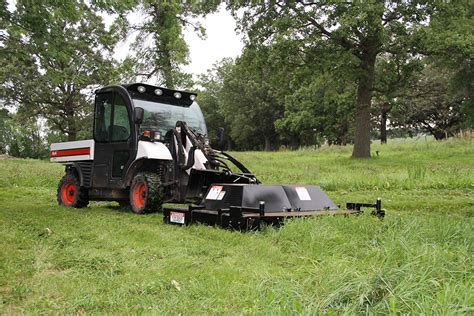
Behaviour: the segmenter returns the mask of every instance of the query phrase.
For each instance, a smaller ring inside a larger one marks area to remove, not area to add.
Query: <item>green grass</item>
[[[474,140],[423,141],[391,141],[386,147],[374,144],[372,152],[379,151],[379,156],[369,160],[350,160],[351,147],[324,147],[318,150],[267,153],[257,152],[235,153],[264,183],[308,183],[321,185],[336,203],[343,204],[348,200],[372,202],[380,196],[387,211],[386,220],[380,221],[370,216],[310,218],[290,221],[280,229],[268,228],[260,232],[243,233],[199,225],[184,227],[164,225],[160,213],[137,217],[112,203],[91,203],[90,208],[78,210],[56,206],[56,185],[64,170],[60,165],[34,160],[2,160],[0,166],[0,313],[69,313],[250,314],[312,314],[319,313],[342,314],[366,313],[385,314],[474,314],[473,250],[474,232]]]

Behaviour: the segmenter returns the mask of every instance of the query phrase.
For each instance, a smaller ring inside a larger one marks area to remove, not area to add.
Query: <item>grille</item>
[[[88,162],[79,162],[78,164],[81,170],[82,174],[82,176],[83,186],[89,188],[91,187],[92,179],[92,161]]]

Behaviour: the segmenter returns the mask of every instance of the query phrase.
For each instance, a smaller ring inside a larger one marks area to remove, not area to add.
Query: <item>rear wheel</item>
[[[130,204],[133,212],[139,214],[161,211],[163,200],[163,193],[159,174],[148,172],[143,172],[136,175],[133,180],[130,189]]]
[[[63,205],[68,207],[81,208],[86,207],[89,202],[88,196],[88,192],[86,188],[80,186],[80,181],[74,173],[69,172],[63,176],[58,186],[57,195],[57,200],[59,205]]]

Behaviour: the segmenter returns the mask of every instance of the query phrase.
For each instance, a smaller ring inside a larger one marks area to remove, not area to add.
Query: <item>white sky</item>
[[[202,40],[193,32],[187,30],[184,35],[185,39],[189,46],[190,50],[190,59],[191,63],[187,66],[183,67],[184,71],[189,72],[195,75],[206,72],[207,69],[211,68],[213,64],[221,60],[225,57],[230,57],[234,58],[240,55],[243,47],[242,36],[235,31],[236,25],[235,21],[231,14],[221,5],[221,9],[216,13],[207,15],[204,19],[200,19],[206,30],[207,38]]]

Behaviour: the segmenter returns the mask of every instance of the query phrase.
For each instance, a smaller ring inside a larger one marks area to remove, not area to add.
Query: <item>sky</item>
[[[200,19],[206,30],[207,39],[202,40],[193,32],[189,30],[185,31],[184,37],[190,48],[190,65],[183,67],[184,70],[195,75],[206,72],[207,69],[211,68],[213,64],[221,60],[225,57],[237,57],[241,52],[243,47],[242,36],[235,32],[236,25],[235,21],[231,14],[222,7],[218,12],[208,15],[204,18]]]

